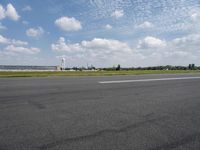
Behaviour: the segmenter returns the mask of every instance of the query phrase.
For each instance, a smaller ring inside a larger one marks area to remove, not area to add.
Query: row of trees
[[[124,70],[200,70],[200,66],[195,66],[195,64],[190,64],[187,66],[171,66],[173,65],[160,66],[144,67],[134,67],[126,68],[122,68],[120,64],[119,63],[116,67],[114,66],[115,67],[101,68],[96,68],[92,65],[89,67],[79,67],[67,68],[64,70],[68,70],[72,69],[77,71],[88,70],[101,70],[112,71],[117,70],[115,71]]]
[[[148,67],[144,67],[132,68],[135,70],[196,70],[200,69],[200,67],[195,66],[195,64],[190,64],[187,66],[173,66],[169,65],[165,66],[158,66]]]
[[[121,67],[119,64],[117,67],[107,68],[102,68],[102,70],[200,70],[200,66],[195,66],[195,64],[190,64],[187,66],[171,66],[173,65],[160,66],[144,67],[137,67],[125,68],[121,68]]]

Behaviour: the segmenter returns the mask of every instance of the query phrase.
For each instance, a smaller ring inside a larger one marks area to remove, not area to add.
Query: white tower
[[[65,58],[62,58],[61,63],[61,69],[64,70],[65,70]]]

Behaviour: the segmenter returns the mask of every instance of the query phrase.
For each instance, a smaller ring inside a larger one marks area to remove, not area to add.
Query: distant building
[[[45,70],[49,71],[47,70],[52,71],[56,71],[61,70],[61,67],[57,66],[28,66],[14,65],[0,65],[0,70]]]

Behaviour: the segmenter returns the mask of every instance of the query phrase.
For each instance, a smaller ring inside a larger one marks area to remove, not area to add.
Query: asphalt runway
[[[0,150],[160,150],[167,150],[171,149],[176,150],[200,150],[200,74],[179,74],[177,75],[150,75],[128,76],[100,77],[55,77],[33,78],[0,78]],[[175,78],[170,81],[169,78]]]

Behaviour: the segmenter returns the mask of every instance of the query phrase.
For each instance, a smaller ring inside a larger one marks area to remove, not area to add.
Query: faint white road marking
[[[196,79],[200,79],[200,77],[181,77],[177,78],[165,78],[151,79],[145,79],[131,80],[123,80],[109,81],[101,81],[98,83],[102,84],[106,84],[119,83],[123,83],[138,82],[145,82],[158,81],[162,81],[177,80],[183,80]]]

